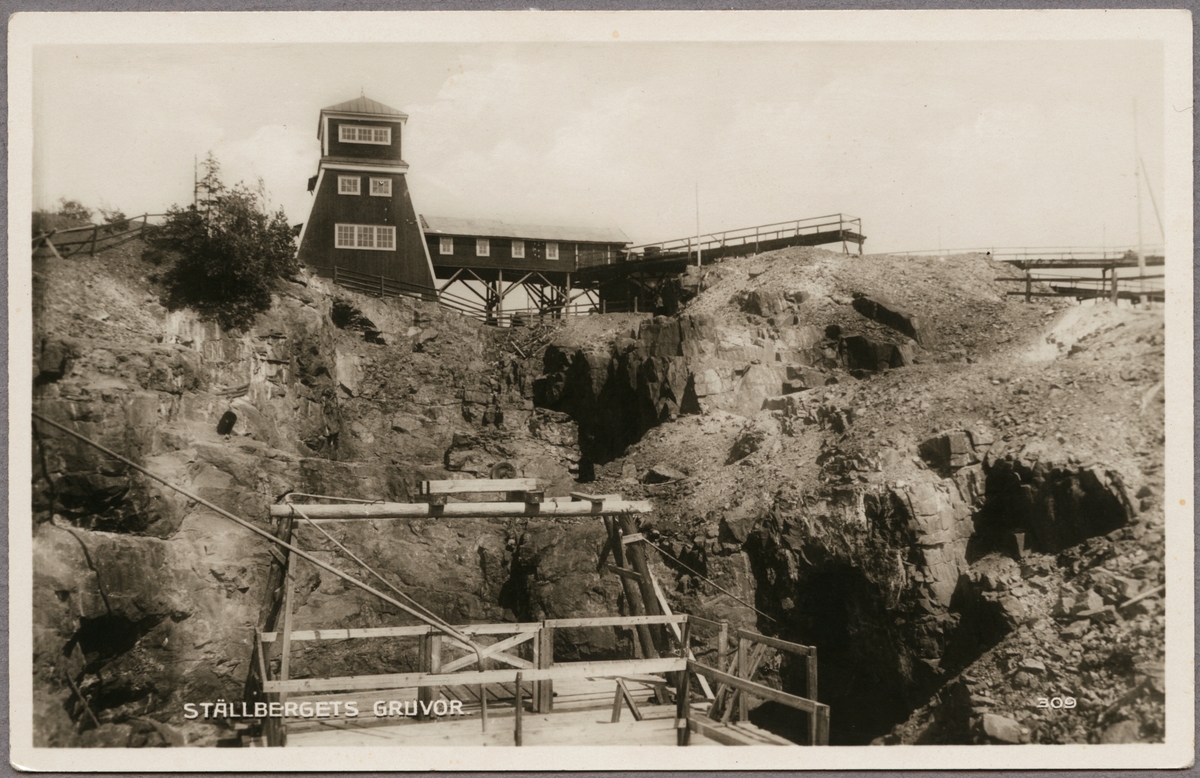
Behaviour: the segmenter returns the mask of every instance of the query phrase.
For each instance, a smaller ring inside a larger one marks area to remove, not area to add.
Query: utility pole
[[[1139,277],[1145,277],[1145,258],[1143,237],[1142,220],[1141,183],[1140,154],[1138,138],[1138,120],[1137,101],[1134,97],[1133,107],[1134,125],[1134,149],[1135,185],[1137,192],[1137,221],[1138,243],[1138,261]],[[1144,292],[1144,278],[1139,278],[1139,304],[1145,306],[1148,298]]]

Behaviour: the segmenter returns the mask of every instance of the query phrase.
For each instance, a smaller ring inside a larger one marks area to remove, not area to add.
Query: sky
[[[1138,230],[1135,152],[1144,161],[1142,228],[1147,246],[1163,243],[1149,196],[1163,208],[1163,48],[1159,42],[1101,41],[614,43],[478,43],[45,45],[34,48],[34,205],[45,209],[64,197],[137,215],[191,202],[194,159],[215,154],[229,183],[262,179],[270,198],[294,224],[306,220],[312,200],[305,187],[319,163],[318,110],[362,94],[409,114],[403,144],[416,210],[427,215],[502,219],[519,223],[619,227],[635,244],[695,235],[698,210],[703,233],[841,212],[862,219],[867,253],[966,247],[1137,245]]]

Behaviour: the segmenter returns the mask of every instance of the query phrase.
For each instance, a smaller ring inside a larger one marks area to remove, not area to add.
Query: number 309
[[[1076,707],[1076,698],[1067,696],[1069,697],[1055,697],[1049,698],[1043,697],[1039,697],[1037,707],[1041,708],[1068,709]]]

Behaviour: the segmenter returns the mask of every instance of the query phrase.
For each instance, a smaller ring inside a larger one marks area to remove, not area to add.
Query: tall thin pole
[[[1135,169],[1135,185],[1137,192],[1137,221],[1138,243],[1138,262],[1139,276],[1145,276],[1145,259],[1142,224],[1141,173],[1139,162],[1138,121],[1137,101],[1135,97],[1133,104],[1134,128],[1134,157],[1133,162]],[[1144,291],[1144,280],[1139,278],[1139,304],[1144,306],[1147,300]]]
[[[698,180],[695,184],[696,225],[697,243],[697,249],[696,254],[698,268],[702,264],[701,257],[700,224],[700,216],[698,196]]]
[[[193,197],[193,206],[198,208],[198,155],[194,155],[194,159],[193,172],[194,176]]]

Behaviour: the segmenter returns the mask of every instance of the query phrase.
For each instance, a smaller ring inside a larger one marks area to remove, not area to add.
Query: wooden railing
[[[735,229],[628,247],[625,251],[627,261],[650,260],[663,256],[688,255],[694,254],[698,247],[702,257],[706,252],[725,251],[733,247],[752,248],[757,253],[761,245],[777,240],[825,232],[838,234],[847,240],[856,240],[862,237],[862,226],[860,218],[837,213],[821,216]]]
[[[541,622],[461,625],[454,628],[462,635],[496,639],[482,649],[482,660],[463,643],[443,630],[427,625],[257,633],[247,700],[277,705],[275,713],[261,719],[264,742],[270,746],[286,745],[288,720],[297,718],[295,711],[281,710],[291,695],[305,695],[305,703],[347,699],[346,693],[416,690],[418,700],[427,706],[452,690],[458,699],[466,692],[473,698],[465,703],[478,710],[486,728],[488,696],[513,700],[517,710],[515,739],[520,744],[520,712],[528,693],[533,713],[550,713],[554,707],[553,682],[570,679],[615,679],[675,674],[678,744],[687,745],[689,731],[706,733],[735,721],[748,722],[750,696],[772,701],[809,713],[808,743],[828,744],[829,708],[816,701],[816,649],[738,629],[737,649],[730,660],[728,649],[729,624],[681,614],[675,615],[596,617],[546,620]],[[418,669],[411,672],[319,678],[289,678],[285,669],[277,676],[271,675],[271,646],[282,645],[281,668],[292,645],[309,641],[341,641],[360,639],[417,640]],[[555,636],[558,629],[630,628],[658,624],[678,628],[671,657],[563,662],[555,659]],[[806,658],[807,698],[787,693],[753,681],[768,647]],[[693,718],[690,679],[691,674],[716,682],[718,692],[709,710],[709,720],[721,719],[720,726]],[[690,658],[693,625],[717,628],[717,668]],[[622,683],[617,683],[614,701],[614,721],[621,703]],[[726,702],[723,717],[718,716],[721,700]],[[495,662],[507,667],[490,669]]]
[[[742,629],[736,631],[736,650],[731,658],[728,654],[728,624],[689,616],[690,623],[718,626],[717,667],[713,668],[694,661],[689,662],[689,670],[716,683],[715,698],[709,708],[708,719],[726,724],[735,721],[747,722],[749,718],[749,701],[751,697],[772,701],[808,713],[808,744],[813,745],[829,745],[829,707],[818,702],[817,649]],[[803,658],[805,670],[805,685],[804,696],[787,693],[754,681],[755,676],[763,666],[767,652],[771,649]]]
[[[111,223],[99,225],[86,225],[79,227],[42,232],[32,238],[32,246],[34,250],[43,247],[49,248],[58,258],[65,258],[87,250],[90,256],[95,256],[97,251],[109,249],[140,237],[142,231],[150,224],[151,219],[157,220],[167,214],[151,214],[147,213]]]

